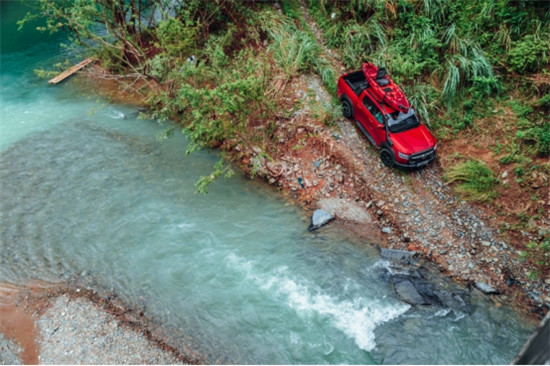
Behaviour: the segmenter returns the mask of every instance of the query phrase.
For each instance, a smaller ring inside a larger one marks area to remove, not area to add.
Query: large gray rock
[[[400,275],[395,275],[392,279],[395,291],[401,300],[412,305],[422,305],[445,306],[440,295],[440,290],[419,276],[412,276],[404,274]]]
[[[370,215],[365,208],[361,206],[355,202],[342,199],[334,198],[324,198],[318,201],[318,207],[323,210],[330,213],[336,217],[345,220],[352,221],[358,223],[372,223],[373,221]]]
[[[397,294],[401,300],[412,305],[430,305],[420,294],[417,290],[412,282],[407,279],[400,279],[394,278],[394,288]]]
[[[334,216],[324,210],[318,209],[313,213],[311,220],[311,224],[308,228],[309,231],[313,231],[324,225],[333,219],[334,219]]]

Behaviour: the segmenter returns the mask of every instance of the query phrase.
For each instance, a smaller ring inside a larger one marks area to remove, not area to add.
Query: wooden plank
[[[57,76],[49,80],[49,83],[54,85],[64,80],[83,68],[95,60],[94,58],[89,58],[73,66],[67,70],[63,72]]]

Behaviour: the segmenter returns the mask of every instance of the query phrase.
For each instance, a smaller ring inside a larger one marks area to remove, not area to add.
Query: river
[[[472,312],[438,308],[415,309],[400,301],[384,276],[389,264],[380,257],[374,243],[354,243],[341,239],[347,235],[330,226],[316,233],[307,232],[308,216],[261,184],[239,175],[213,183],[207,195],[196,194],[194,184],[201,175],[208,174],[217,158],[215,153],[204,151],[185,156],[186,138],[181,134],[161,143],[155,137],[168,126],[139,118],[135,107],[112,104],[77,88],[71,81],[53,87],[33,74],[33,69],[46,67],[71,57],[59,44],[63,37],[42,35],[27,27],[23,32],[15,32],[15,20],[24,14],[20,3],[2,1],[0,173],[0,281],[24,284],[33,280],[56,282],[75,280],[100,292],[113,291],[128,304],[141,310],[169,334],[175,345],[196,348],[209,362],[271,364],[501,364],[510,363],[534,327],[505,306],[497,307],[481,295],[472,295]]]

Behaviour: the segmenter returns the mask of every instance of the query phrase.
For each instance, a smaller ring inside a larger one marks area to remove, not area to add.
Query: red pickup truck
[[[417,168],[425,165],[435,159],[437,144],[434,137],[420,119],[400,88],[387,74],[385,68],[378,68],[371,63],[365,63],[361,70],[344,74],[338,80],[337,94],[342,104],[342,113],[346,118],[353,119],[372,144],[381,148],[380,156],[383,164],[389,167],[395,166]]]

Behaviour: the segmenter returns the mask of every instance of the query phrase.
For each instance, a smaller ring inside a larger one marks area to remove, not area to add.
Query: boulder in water
[[[411,305],[430,305],[422,296],[417,290],[414,285],[409,279],[398,277],[394,277],[393,280],[394,288],[397,294],[401,300]]]
[[[443,304],[440,297],[439,298],[437,288],[432,285],[419,276],[412,276],[405,274],[395,275],[392,279],[395,291],[401,300],[415,306],[416,305],[425,305],[442,306]]]
[[[324,225],[330,221],[334,218],[334,216],[324,210],[318,209],[313,213],[311,220],[311,224],[308,228],[309,231],[313,231],[319,228]]]

